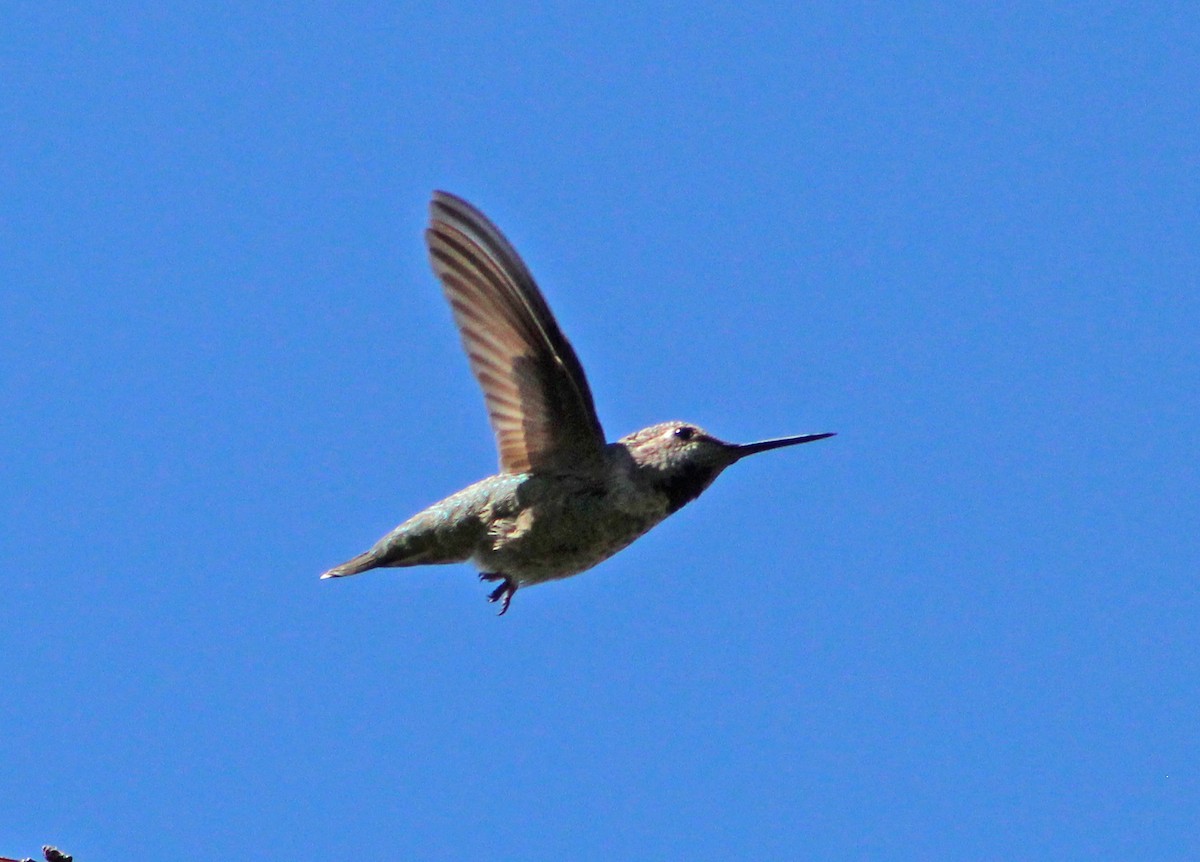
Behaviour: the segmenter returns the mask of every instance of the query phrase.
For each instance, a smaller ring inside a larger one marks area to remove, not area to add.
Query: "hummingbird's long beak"
[[[753,454],[778,448],[811,442],[835,436],[835,433],[818,433],[765,440],[752,443],[733,446],[733,452],[737,460]]]

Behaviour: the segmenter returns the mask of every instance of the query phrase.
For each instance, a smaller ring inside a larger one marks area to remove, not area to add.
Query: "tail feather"
[[[343,577],[360,573],[378,566],[378,556],[372,551],[367,551],[323,573],[319,578],[324,579]]]

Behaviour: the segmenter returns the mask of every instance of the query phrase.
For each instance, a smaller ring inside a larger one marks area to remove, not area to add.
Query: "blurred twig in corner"
[[[69,855],[61,853],[57,848],[47,845],[42,847],[42,850],[45,862],[73,862],[73,857]],[[0,857],[0,862],[37,862],[31,858],[20,860],[12,859],[8,857]]]

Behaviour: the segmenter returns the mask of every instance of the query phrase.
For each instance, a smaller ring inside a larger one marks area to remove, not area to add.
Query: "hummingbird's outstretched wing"
[[[473,372],[482,387],[499,450],[501,471],[511,473],[590,466],[598,462],[606,441],[581,364],[557,324],[536,283],[514,248],[483,214],[461,198],[437,190],[430,204],[431,220],[426,236],[432,266],[450,303]]]

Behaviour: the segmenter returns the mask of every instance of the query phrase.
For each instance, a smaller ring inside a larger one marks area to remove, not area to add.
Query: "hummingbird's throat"
[[[672,514],[699,496],[715,480],[722,468],[699,464],[687,464],[662,472],[655,482],[656,487],[667,496],[668,504],[668,514]]]

